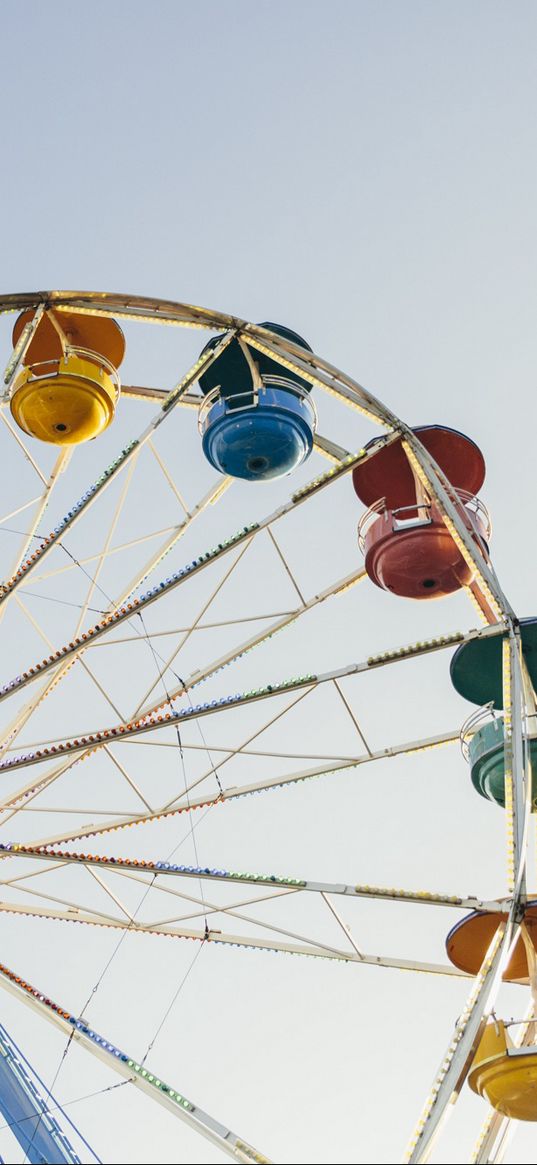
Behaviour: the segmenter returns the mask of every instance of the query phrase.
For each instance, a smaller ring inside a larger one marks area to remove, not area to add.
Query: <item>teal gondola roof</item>
[[[492,702],[496,709],[503,709],[502,672],[502,645],[507,635],[470,640],[459,647],[452,658],[450,666],[451,680],[457,692],[466,699],[479,706]],[[524,657],[533,685],[537,688],[537,616],[520,620],[522,645]]]

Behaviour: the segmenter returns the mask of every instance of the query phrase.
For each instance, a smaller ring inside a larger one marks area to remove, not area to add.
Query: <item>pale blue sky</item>
[[[537,6],[523,2],[245,2],[211,3],[12,3],[3,4],[1,269],[3,292],[58,287],[115,290],[199,303],[257,320],[273,319],[296,329],[321,354],[365,384],[410,423],[442,422],[467,431],[482,447],[489,471],[482,494],[492,512],[494,561],[504,588],[520,614],[535,614],[534,482],[536,251]],[[373,970],[213,949],[204,951],[154,1056],[164,1075],[278,1162],[398,1160],[463,1003],[464,985]],[[457,749],[375,768],[375,777],[306,785],[242,802],[198,828],[203,861],[310,876],[496,895],[504,883],[504,815],[476,797]],[[369,587],[352,592],[328,618],[285,635],[214,690],[262,682],[272,666],[278,676],[339,664],[442,630],[474,626],[476,616],[459,595],[445,604],[406,604]],[[191,945],[130,937],[95,1002],[94,1023],[140,1056],[191,957]],[[388,680],[378,672],[355,692],[376,745],[457,726],[470,709],[450,691],[446,653]],[[80,1006],[113,947],[109,935],[1,915],[6,960],[71,1006]],[[104,1160],[217,1162],[220,1154],[125,1089],[72,1109]],[[299,522],[282,536],[308,594],[358,564],[355,530],[360,508],[349,486],[338,494],[337,521],[326,492],[311,526]],[[350,921],[364,947],[439,961],[452,914],[418,919],[407,907],[383,905],[377,913],[364,906]],[[185,338],[182,364],[167,332],[160,352],[145,332],[128,330],[128,378],[165,387],[185,370],[199,338]],[[171,569],[284,496],[288,483],[261,496],[239,487],[176,554]],[[58,492],[66,505],[155,411],[131,404],[111,432],[83,452]],[[50,1082],[63,1042],[6,996],[0,1017]],[[486,1107],[465,1093],[437,1161],[465,1159]],[[192,480],[206,488],[193,422],[187,449],[178,423],[162,429],[162,446],[181,483],[181,457]],[[74,1049],[57,1091],[69,1100],[113,1081]],[[5,622],[7,679],[36,652],[29,629]],[[297,720],[294,741],[304,732],[322,743],[331,723],[342,749],[351,747],[331,705],[320,701],[314,724]],[[242,595],[260,592],[259,609],[271,610],[262,557],[245,572]],[[372,431],[328,409],[335,436],[354,448]],[[68,709],[79,732],[111,717],[73,697]],[[178,838],[169,830],[139,838],[145,856],[157,857]],[[65,706],[53,700],[35,723],[63,736]],[[519,1133],[505,1160],[532,1160],[532,1128]],[[150,477],[129,522],[145,522],[155,495]],[[190,599],[170,605],[151,627],[179,624]],[[91,529],[72,536],[77,554],[100,531],[97,508]],[[44,604],[53,643],[63,638],[55,604]],[[113,675],[118,701],[132,676],[119,665]],[[104,852],[128,852],[122,834],[100,844]],[[106,776],[96,761],[89,773],[104,797]],[[4,364],[9,353],[7,325],[0,335]],[[4,491],[17,494],[18,482],[11,473]]]

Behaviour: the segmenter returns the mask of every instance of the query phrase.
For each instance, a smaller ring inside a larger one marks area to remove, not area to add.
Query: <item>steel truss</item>
[[[459,1095],[519,929],[525,899],[531,782],[524,770],[523,724],[536,710],[522,656],[518,621],[493,571],[468,533],[460,504],[441,470],[410,428],[361,385],[329,363],[265,329],[233,316],[168,301],[94,293],[45,292],[0,297],[0,313],[36,308],[33,322],[25,328],[5,370],[2,422],[28,468],[39,480],[30,497],[0,519],[0,528],[18,514],[26,529],[0,591],[0,620],[13,611],[48,650],[0,688],[0,702],[13,701],[16,710],[0,741],[0,775],[35,766],[36,775],[2,793],[1,815],[11,834],[37,814],[67,815],[67,827],[27,841],[5,839],[0,845],[2,913],[159,935],[439,975],[466,977],[453,966],[364,952],[340,912],[359,899],[497,912],[498,928],[463,1009],[409,1144],[406,1161],[425,1162]],[[225,870],[66,850],[66,844],[183,814],[194,822],[196,813],[247,795],[359,769],[372,763],[455,743],[460,733],[455,729],[382,748],[371,749],[349,695],[352,677],[443,650],[473,638],[502,634],[506,746],[507,894],[501,901],[446,894]],[[448,529],[474,575],[469,594],[485,625],[390,649],[329,671],[266,681],[256,690],[228,691],[195,705],[196,689],[361,582],[366,575],[361,566],[305,599],[276,533],[280,524],[399,436],[412,468],[438,507]],[[169,576],[153,581],[163,561],[228,492],[230,479],[219,479],[196,502],[188,502],[158,443],[161,426],[172,416],[199,407],[195,383],[233,337],[276,361],[381,428],[377,442],[351,454],[330,436],[316,435],[315,450],[331,465],[274,510],[234,531]],[[158,405],[158,412],[70,506],[48,535],[43,528],[72,454],[62,451],[47,472],[11,423],[6,408],[12,381],[44,311],[63,318],[73,311],[141,323],[222,332],[218,346],[200,357],[170,391],[138,385],[123,386],[126,399]],[[239,1161],[267,1161],[252,1147],[16,975],[0,965],[1,984]],[[335,692],[354,727],[358,748],[352,756],[297,755],[260,748],[258,738],[319,689]],[[293,597],[284,609],[231,621],[212,617],[211,608],[242,562],[263,540]],[[113,726],[63,734],[52,740],[15,743],[49,696],[81,673],[113,713]],[[206,751],[210,764],[169,800],[154,805],[145,784],[130,774],[127,744],[143,745],[147,736],[152,747],[179,748],[187,758]],[[179,510],[176,522],[116,544],[116,536],[143,456],[151,458]],[[157,673],[127,717],[95,669],[95,649],[141,643],[152,646]],[[57,643],[29,603],[34,585],[59,586],[81,569],[90,576],[71,639]],[[112,767],[138,808],[114,812],[69,801],[83,761],[98,754]],[[146,634],[144,616],[202,575],[215,580],[208,596],[185,626]],[[234,747],[177,737],[185,726],[228,724],[231,710],[258,705],[267,718]],[[237,623],[235,643],[182,678],[175,670],[185,645],[206,628],[228,629]],[[75,558],[67,548],[72,532],[117,481],[116,496],[105,524],[101,550]],[[109,912],[46,891],[50,872],[60,872],[68,895],[70,873],[76,865],[84,872],[89,891],[96,881],[108,898]],[[89,622],[94,602],[103,607],[102,573],[148,542],[151,551],[105,603],[101,620]],[[495,1161],[506,1140],[507,1122],[489,1114],[472,1159]],[[296,931],[289,909],[306,895],[318,903],[323,920],[318,937]],[[120,896],[133,881],[148,889],[145,916],[135,917]],[[250,759],[252,779],[236,786],[225,783],[226,765],[238,757]],[[279,771],[254,780],[256,760],[274,760]],[[57,783],[67,803],[49,808],[44,797]],[[289,769],[289,761],[314,760],[314,765]],[[338,943],[328,939],[325,921],[336,928]],[[29,701],[21,705],[19,695],[28,687]],[[229,918],[237,930],[219,929]],[[242,635],[240,623],[256,626]],[[57,557],[63,547],[71,561]]]

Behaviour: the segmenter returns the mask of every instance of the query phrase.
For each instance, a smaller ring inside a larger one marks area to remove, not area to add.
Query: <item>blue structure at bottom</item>
[[[231,476],[251,480],[267,480],[290,472],[308,457],[313,447],[314,417],[311,403],[305,395],[300,396],[292,388],[264,386],[259,392],[257,401],[240,408],[240,399],[219,397],[209,410],[202,424],[202,446],[206,457],[217,470]]]
[[[30,1075],[29,1066],[23,1062],[24,1058],[0,1024],[0,1111],[25,1154],[25,1158],[34,1165],[79,1165],[80,1159],[49,1109],[57,1106],[49,1094],[47,1102],[41,1097]]]

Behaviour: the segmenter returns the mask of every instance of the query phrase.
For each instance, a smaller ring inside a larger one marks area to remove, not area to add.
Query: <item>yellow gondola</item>
[[[494,1109],[507,1117],[518,1120],[537,1121],[537,1050],[536,1046],[515,1048],[502,1020],[494,1020],[486,1026],[468,1077],[468,1082],[473,1091],[485,1098]]]
[[[11,413],[19,427],[34,438],[58,445],[76,445],[96,437],[112,422],[120,392],[120,384],[117,370],[124,356],[125,340],[119,325],[111,318],[49,311],[43,315],[14,380],[10,402]],[[16,322],[13,333],[13,344],[17,343],[24,327],[33,317],[31,310],[22,314]]]

